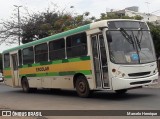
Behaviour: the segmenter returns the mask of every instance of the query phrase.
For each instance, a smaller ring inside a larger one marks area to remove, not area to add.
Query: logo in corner
[[[2,116],[12,116],[11,113],[11,111],[2,111]]]

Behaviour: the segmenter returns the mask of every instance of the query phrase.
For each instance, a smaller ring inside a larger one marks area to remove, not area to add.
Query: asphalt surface
[[[31,93],[27,94],[22,92],[22,89],[9,87],[5,85],[2,83],[0,83],[0,108],[1,110],[5,109],[22,110],[160,110],[160,88],[148,88],[148,87],[140,89],[129,90],[127,94],[125,95],[117,95],[112,91],[107,92],[103,91],[99,91],[94,93],[91,98],[82,98],[78,97],[75,91],[70,91],[62,90],[58,91],[40,90],[34,93]],[[90,118],[105,118],[103,119],[110,118],[118,119],[120,118],[124,119],[133,118],[141,119],[142,118],[148,119],[152,118],[159,119],[159,117],[138,117],[140,118],[134,117],[102,117],[95,116],[93,117],[89,117]],[[46,118],[53,119],[67,118],[71,119],[75,117],[64,117],[60,116],[61,117],[48,117]],[[77,118],[81,118],[83,117],[76,117]],[[43,119],[41,118],[35,118],[38,119]],[[4,117],[1,119],[5,119]],[[88,118],[88,117],[84,117],[84,118]]]

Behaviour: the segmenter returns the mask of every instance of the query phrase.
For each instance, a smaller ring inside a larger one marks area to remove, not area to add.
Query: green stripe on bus
[[[28,68],[28,65],[22,65],[20,66],[18,67],[20,68]]]
[[[36,66],[40,66],[54,64],[58,64],[70,62],[76,62],[81,61],[90,60],[90,56],[82,56],[84,57],[74,58],[67,59],[52,61],[48,62],[44,62],[38,63],[27,65],[19,66],[19,68],[26,68]]]
[[[84,71],[76,72],[77,73],[81,73],[85,75],[91,75],[92,74],[92,70],[82,70]]]
[[[10,66],[9,68],[4,68],[4,70],[11,70]]]
[[[85,56],[78,58],[73,58],[69,59],[68,58],[69,62],[74,62],[81,61],[90,60],[90,56]]]
[[[73,75],[77,73],[81,73],[85,75],[91,75],[92,74],[91,70],[83,70],[81,71],[76,71],[62,72],[58,72],[46,73],[34,74],[30,74],[20,75],[20,77],[24,76],[29,77],[39,77],[52,76],[62,76]]]
[[[59,73],[57,72],[51,72],[46,75],[48,76],[59,76]]]
[[[4,76],[4,78],[12,78],[12,76]]]

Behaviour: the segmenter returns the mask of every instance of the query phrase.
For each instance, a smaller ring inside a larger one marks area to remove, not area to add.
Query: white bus
[[[129,20],[120,19],[116,20],[105,20],[96,22],[86,25],[64,32],[35,41],[13,48],[3,51],[3,64],[4,80],[5,84],[10,86],[17,87],[22,87],[24,92],[29,92],[34,90],[38,88],[61,89],[76,89],[77,93],[80,97],[89,97],[90,92],[98,90],[113,90],[117,93],[125,93],[129,89],[137,88],[142,87],[148,85],[157,84],[158,80],[158,72],[155,53],[154,47],[152,39],[149,28],[145,22],[136,20]]]

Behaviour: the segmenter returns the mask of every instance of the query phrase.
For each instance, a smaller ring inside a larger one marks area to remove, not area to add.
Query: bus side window
[[[34,62],[34,52],[33,47],[29,47],[24,49],[23,50],[23,64],[33,64]]]
[[[20,50],[18,50],[18,54],[19,62],[19,66],[23,65],[22,64],[22,51]]]
[[[50,60],[65,59],[65,42],[63,37],[62,39],[54,40],[56,41],[51,41],[49,44],[49,56]]]
[[[9,53],[5,53],[7,54],[4,54],[4,68],[6,68],[10,67],[10,60]]]
[[[75,57],[87,55],[87,38],[86,33],[79,33],[81,34],[77,34],[72,36],[68,36],[66,40],[66,41],[67,47],[66,45],[67,49],[67,57]]]
[[[48,61],[48,47],[47,43],[45,43],[35,46],[35,61],[36,63],[44,61]]]

